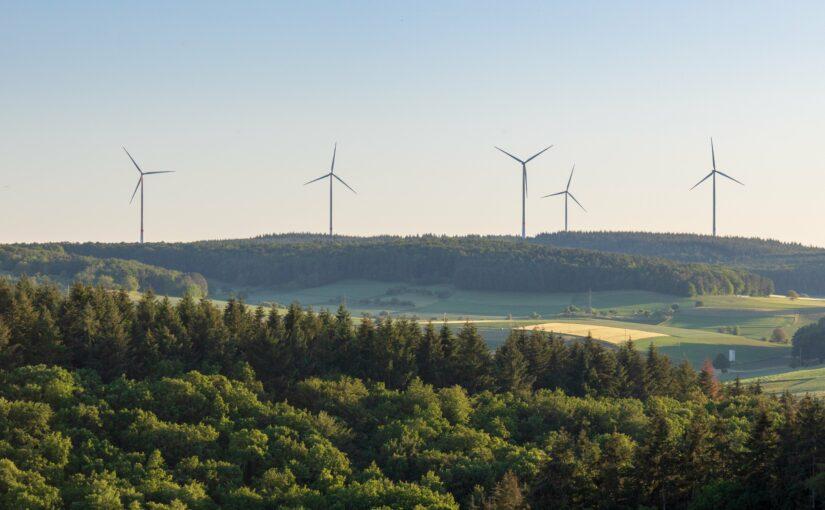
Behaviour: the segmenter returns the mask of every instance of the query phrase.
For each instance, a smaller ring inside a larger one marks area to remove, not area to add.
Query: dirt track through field
[[[636,340],[658,337],[667,337],[668,335],[662,333],[597,325],[559,322],[551,322],[532,326],[527,326],[522,329],[528,330],[537,330],[572,336],[585,337],[589,335],[595,339],[613,343],[622,343],[629,339]]]

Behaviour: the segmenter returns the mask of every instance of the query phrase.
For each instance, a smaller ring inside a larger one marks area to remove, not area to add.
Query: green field
[[[825,393],[825,366],[820,366],[812,368],[808,367],[775,373],[768,373],[747,379],[742,380],[745,383],[752,383],[758,380],[764,391],[774,393],[781,393],[786,391],[792,393],[805,393],[818,394]]]
[[[456,289],[446,285],[414,285],[390,282],[380,282],[360,280],[350,280],[312,288],[272,290],[251,288],[243,289],[230,289],[219,283],[210,283],[212,297],[223,300],[233,295],[243,296],[247,303],[274,302],[285,304],[296,302],[316,308],[332,308],[343,302],[355,313],[374,313],[387,312],[393,315],[415,315],[422,318],[443,318],[444,314],[452,318],[500,318],[509,316],[526,318],[535,313],[544,317],[551,317],[561,312],[569,305],[584,307],[588,306],[588,293],[533,293],[474,291]],[[622,313],[641,308],[653,309],[676,303],[682,306],[692,306],[693,300],[645,291],[606,291],[592,293],[592,306],[597,309],[614,310]],[[411,291],[390,295],[387,291],[404,286]],[[364,299],[381,299],[382,304],[359,304]],[[401,305],[394,305],[389,302],[392,298],[410,303]]]

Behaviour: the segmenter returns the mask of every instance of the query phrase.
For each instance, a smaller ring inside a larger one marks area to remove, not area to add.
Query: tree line
[[[110,289],[122,289],[130,291],[140,291],[152,290],[159,293],[179,296],[189,293],[195,296],[206,296],[208,292],[208,285],[204,276],[194,273],[186,273],[145,264],[137,261],[114,258],[100,258],[70,253],[58,245],[2,245],[0,249],[0,270],[19,276],[25,275],[43,277],[57,281],[70,282],[77,281]]]
[[[293,235],[286,237],[187,243],[129,244],[111,244],[93,243],[61,245],[66,251],[99,258],[118,258],[134,260],[179,271],[202,274],[206,277],[237,285],[310,287],[327,284],[346,279],[365,279],[416,284],[450,284],[463,289],[500,291],[565,292],[636,289],[685,296],[703,294],[731,294],[764,295],[774,291],[770,279],[741,270],[706,264],[672,262],[664,259],[575,249],[563,249],[504,238],[423,236],[415,237],[344,238],[332,242],[308,236]]]
[[[590,340],[569,344],[544,333],[514,330],[503,346],[491,353],[469,323],[455,333],[446,326],[387,319],[354,321],[343,308],[334,313],[290,307],[287,311],[248,307],[234,300],[221,310],[206,300],[183,299],[176,303],[149,295],[134,303],[124,293],[77,284],[68,293],[26,280],[0,282],[0,508],[146,508],[151,510],[304,508],[515,509],[538,508],[677,508],[706,509],[822,507],[825,488],[825,406],[818,398],[764,395],[758,386],[720,385],[707,365],[698,373],[685,364],[675,366],[652,348],[641,354],[631,343],[612,350]]]

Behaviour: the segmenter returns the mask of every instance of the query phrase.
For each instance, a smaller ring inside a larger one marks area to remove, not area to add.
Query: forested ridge
[[[561,232],[537,235],[532,242],[553,246],[660,257],[676,261],[718,264],[742,268],[772,279],[778,290],[784,292],[792,290],[814,294],[825,294],[825,249],[767,239],[738,237],[716,237],[704,235],[672,233],[624,232],[597,231],[593,232]]]
[[[242,240],[208,241],[189,243],[115,244],[88,243],[60,245],[67,252],[100,258],[128,259],[188,273],[196,273],[235,285],[308,287],[331,283],[345,279],[366,279],[424,284],[445,283],[464,289],[507,291],[564,292],[635,289],[680,295],[711,294],[742,294],[765,295],[774,289],[769,279],[748,272],[714,265],[678,263],[659,258],[597,252],[592,250],[563,249],[505,238],[420,236],[414,237],[344,238],[331,242],[318,236],[293,235]]]
[[[202,275],[181,272],[149,265],[137,261],[112,258],[103,259],[66,252],[60,245],[34,246],[0,245],[0,270],[14,275],[45,276],[52,279],[69,283],[78,282],[96,285],[112,289],[139,290],[149,290],[170,295],[182,295],[188,292],[198,296],[205,296],[208,292],[208,284]]]
[[[453,508],[496,509],[541,508],[821,508],[825,488],[825,407],[819,398],[763,395],[758,386],[718,385],[708,364],[698,373],[686,364],[675,366],[652,348],[642,355],[630,343],[612,350],[589,340],[570,344],[539,332],[514,331],[502,347],[491,353],[471,324],[454,334],[447,326],[384,318],[353,321],[345,309],[316,313],[294,305],[285,312],[248,307],[234,300],[221,310],[207,300],[181,299],[177,304],[149,295],[135,303],[124,293],[76,283],[65,296],[56,288],[22,279],[14,283],[0,279],[0,508],[266,509],[271,508]]]

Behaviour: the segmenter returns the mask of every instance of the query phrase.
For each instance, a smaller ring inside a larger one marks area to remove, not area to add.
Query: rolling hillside
[[[815,295],[825,295],[825,249],[767,239],[734,237],[718,237],[690,234],[632,232],[559,232],[539,235],[532,239],[536,243],[560,247],[595,250],[606,252],[660,257],[681,262],[719,264],[745,269],[772,279],[778,291],[794,290]]]
[[[332,284],[344,280],[360,279],[421,285],[447,284],[459,289],[522,292],[571,292],[593,290],[640,290],[686,296],[712,294],[766,295],[774,290],[771,280],[743,270],[708,264],[672,262],[661,258],[607,253],[592,250],[564,249],[500,237],[443,237],[431,236],[411,237],[345,238],[331,242],[312,236],[295,235],[273,238],[186,243],[118,244],[83,243],[58,245],[65,252],[104,259],[113,258],[133,260],[186,273],[198,273],[232,287],[303,288]]]

